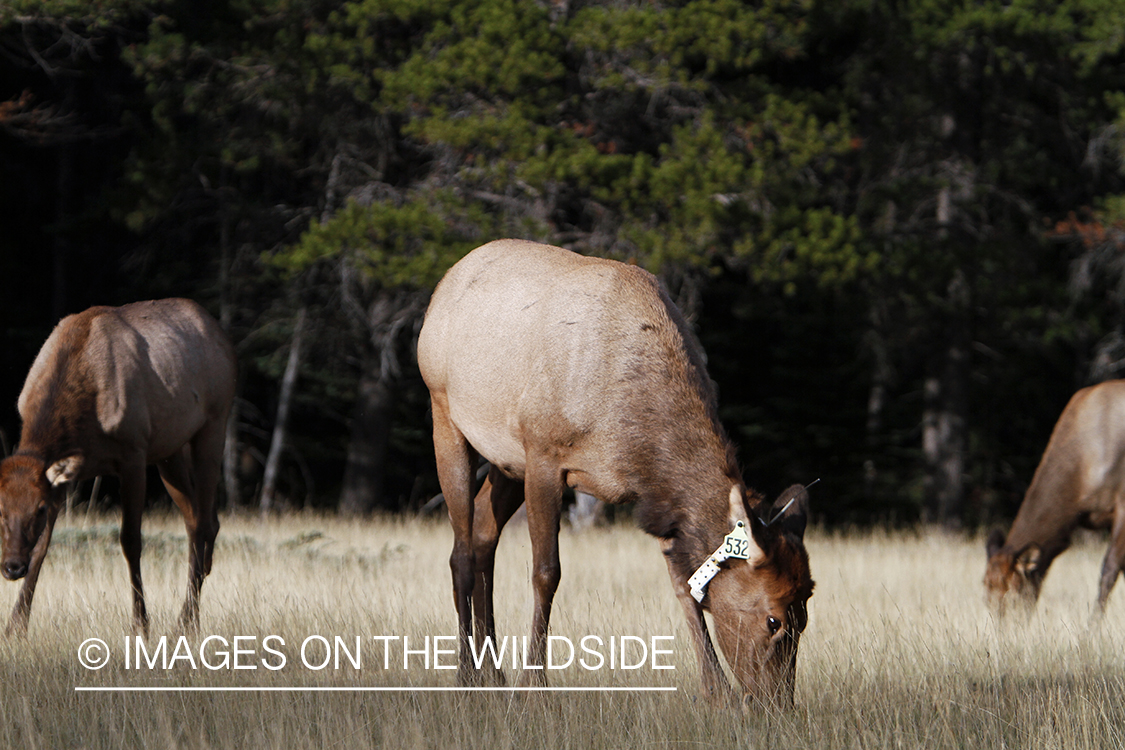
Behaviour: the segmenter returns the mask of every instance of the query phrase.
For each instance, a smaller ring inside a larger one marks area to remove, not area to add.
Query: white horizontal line
[[[370,686],[348,687],[316,686],[304,687],[290,686],[234,687],[211,687],[131,686],[88,687],[75,686],[74,692],[676,692],[678,687],[382,687]]]

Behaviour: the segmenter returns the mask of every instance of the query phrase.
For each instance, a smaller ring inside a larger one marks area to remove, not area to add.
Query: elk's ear
[[[1026,577],[1038,569],[1040,564],[1041,556],[1041,551],[1038,545],[1034,544],[1030,544],[1022,550],[1016,558],[1015,563],[1015,569],[1021,575]]]
[[[753,567],[765,560],[765,553],[755,537],[756,527],[750,523],[748,512],[743,497],[743,490],[736,484],[731,490],[729,497],[729,522],[733,530],[740,521],[743,525],[749,542],[747,561]]]
[[[749,520],[742,489],[737,485],[733,485],[730,492],[729,499],[729,518],[732,529],[738,521],[741,521],[749,527]]]
[[[768,522],[779,526],[781,530],[802,539],[806,528],[810,501],[807,489],[803,485],[795,484],[783,491],[768,512]]]
[[[1006,538],[1004,532],[999,529],[994,529],[986,540],[986,554],[990,559],[998,553],[1004,545]]]
[[[83,457],[79,454],[60,459],[46,469],[46,476],[49,482],[53,486],[58,486],[73,481],[77,478],[83,462]]]

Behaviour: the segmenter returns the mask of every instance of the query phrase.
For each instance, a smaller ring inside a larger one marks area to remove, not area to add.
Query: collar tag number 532
[[[723,543],[720,547],[719,552],[720,556],[729,559],[748,559],[750,551],[750,541],[746,530],[745,525],[742,521],[738,521],[734,529],[729,534],[725,536]]]

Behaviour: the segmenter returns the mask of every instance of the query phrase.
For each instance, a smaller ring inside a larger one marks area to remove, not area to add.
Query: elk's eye
[[[775,617],[771,616],[767,618],[767,624],[770,634],[772,635],[777,633],[781,626],[781,622]]]

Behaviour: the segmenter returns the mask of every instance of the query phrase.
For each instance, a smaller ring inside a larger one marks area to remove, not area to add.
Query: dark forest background
[[[771,496],[790,483],[818,479],[813,512],[827,524],[930,521],[973,527],[1013,515],[1060,411],[1075,389],[1119,375],[1125,361],[1125,6],[1115,0],[916,0],[612,1],[554,0],[0,0],[0,426],[7,451],[19,437],[15,399],[37,349],[60,317],[87,307],[175,295],[200,300],[219,318],[238,348],[242,374],[226,491],[229,505],[337,509],[346,514],[417,509],[437,492],[425,392],[413,358],[414,341],[432,285],[458,257],[492,238],[524,237],[641,265],[659,274],[700,334],[748,483]]]

